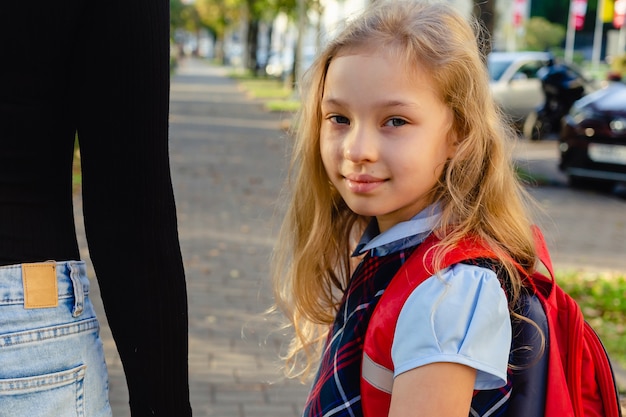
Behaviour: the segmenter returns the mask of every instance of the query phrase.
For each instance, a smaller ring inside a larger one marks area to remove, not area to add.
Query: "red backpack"
[[[546,346],[541,361],[512,377],[513,389],[506,416],[540,417],[617,417],[622,415],[616,383],[607,354],[598,336],[585,320],[577,303],[556,284],[551,261],[544,239],[539,229],[535,227],[536,247],[539,258],[549,272],[550,277],[535,271],[527,280],[534,291],[539,316],[528,315],[534,321],[543,323]],[[407,298],[420,283],[433,275],[433,251],[428,250],[439,241],[431,234],[417,249],[396,274],[383,294],[370,320],[365,338],[361,382],[362,403],[365,416],[380,416],[388,414],[393,382],[393,364],[391,358],[391,349],[395,328],[400,311]],[[445,256],[442,268],[464,261],[482,259],[497,259],[492,251],[475,239],[466,238]],[[529,343],[527,339],[519,342],[519,346]],[[514,339],[521,337],[515,331]]]

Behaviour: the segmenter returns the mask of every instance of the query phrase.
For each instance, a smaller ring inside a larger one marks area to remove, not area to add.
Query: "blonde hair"
[[[320,106],[327,69],[333,57],[355,51],[390,50],[407,65],[407,71],[418,66],[429,74],[441,100],[453,111],[452,133],[457,139],[457,150],[447,165],[439,182],[432,191],[433,201],[438,201],[442,211],[441,219],[434,231],[442,240],[435,250],[435,258],[440,262],[444,253],[464,236],[471,234],[483,239],[494,250],[510,277],[509,300],[513,307],[523,284],[523,274],[516,269],[516,263],[529,272],[534,268],[536,255],[525,201],[530,201],[512,166],[507,142],[515,136],[492,100],[485,63],[478,44],[478,25],[467,20],[446,4],[412,0],[379,1],[350,23],[319,55],[305,75],[300,86],[302,105],[295,123],[295,140],[286,191],[289,197],[273,260],[273,274],[276,305],[285,315],[294,331],[294,337],[285,358],[289,375],[308,376],[317,364],[320,348],[334,319],[343,292],[352,272],[350,255],[356,239],[370,220],[351,211],[330,183],[322,163],[319,146],[321,117]]]

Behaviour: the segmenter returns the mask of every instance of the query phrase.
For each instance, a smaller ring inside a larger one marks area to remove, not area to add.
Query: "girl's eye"
[[[385,124],[385,126],[398,127],[402,126],[406,124],[406,120],[399,118],[390,118]]]
[[[350,123],[349,119],[343,116],[337,115],[333,116],[332,115],[329,119],[335,123],[340,124],[350,124]]]

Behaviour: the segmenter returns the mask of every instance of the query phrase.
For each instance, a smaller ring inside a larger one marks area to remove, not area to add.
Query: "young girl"
[[[507,369],[511,344],[511,314],[523,286],[520,266],[530,272],[536,259],[530,220],[524,206],[525,194],[511,166],[506,141],[513,136],[490,97],[488,78],[473,26],[447,4],[403,0],[377,3],[349,24],[319,55],[301,84],[303,105],[299,115],[291,169],[291,196],[275,253],[274,268],[276,302],[294,327],[295,335],[286,358],[291,375],[308,376],[317,368],[315,380],[304,410],[304,416],[468,416],[476,390],[492,390],[507,385]],[[413,292],[399,314],[392,350],[394,369],[389,410],[362,410],[360,383],[364,336],[375,305],[398,269],[426,237],[433,234],[442,240],[433,250],[437,262],[464,236],[475,235],[501,257],[497,263],[460,263],[436,272]],[[506,403],[507,387],[491,406],[493,414]],[[483,411],[474,409],[471,415],[483,415]]]

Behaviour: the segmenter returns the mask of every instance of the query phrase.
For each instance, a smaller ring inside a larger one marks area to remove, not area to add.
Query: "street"
[[[538,212],[536,220],[543,230],[556,268],[564,270],[579,270],[603,272],[626,272],[626,204],[626,196],[623,192],[605,193],[567,187],[567,178],[557,169],[558,159],[557,144],[555,140],[533,142],[520,140],[516,143],[514,156],[519,166],[545,180],[546,185],[528,187],[529,191],[539,203],[544,213]]]

